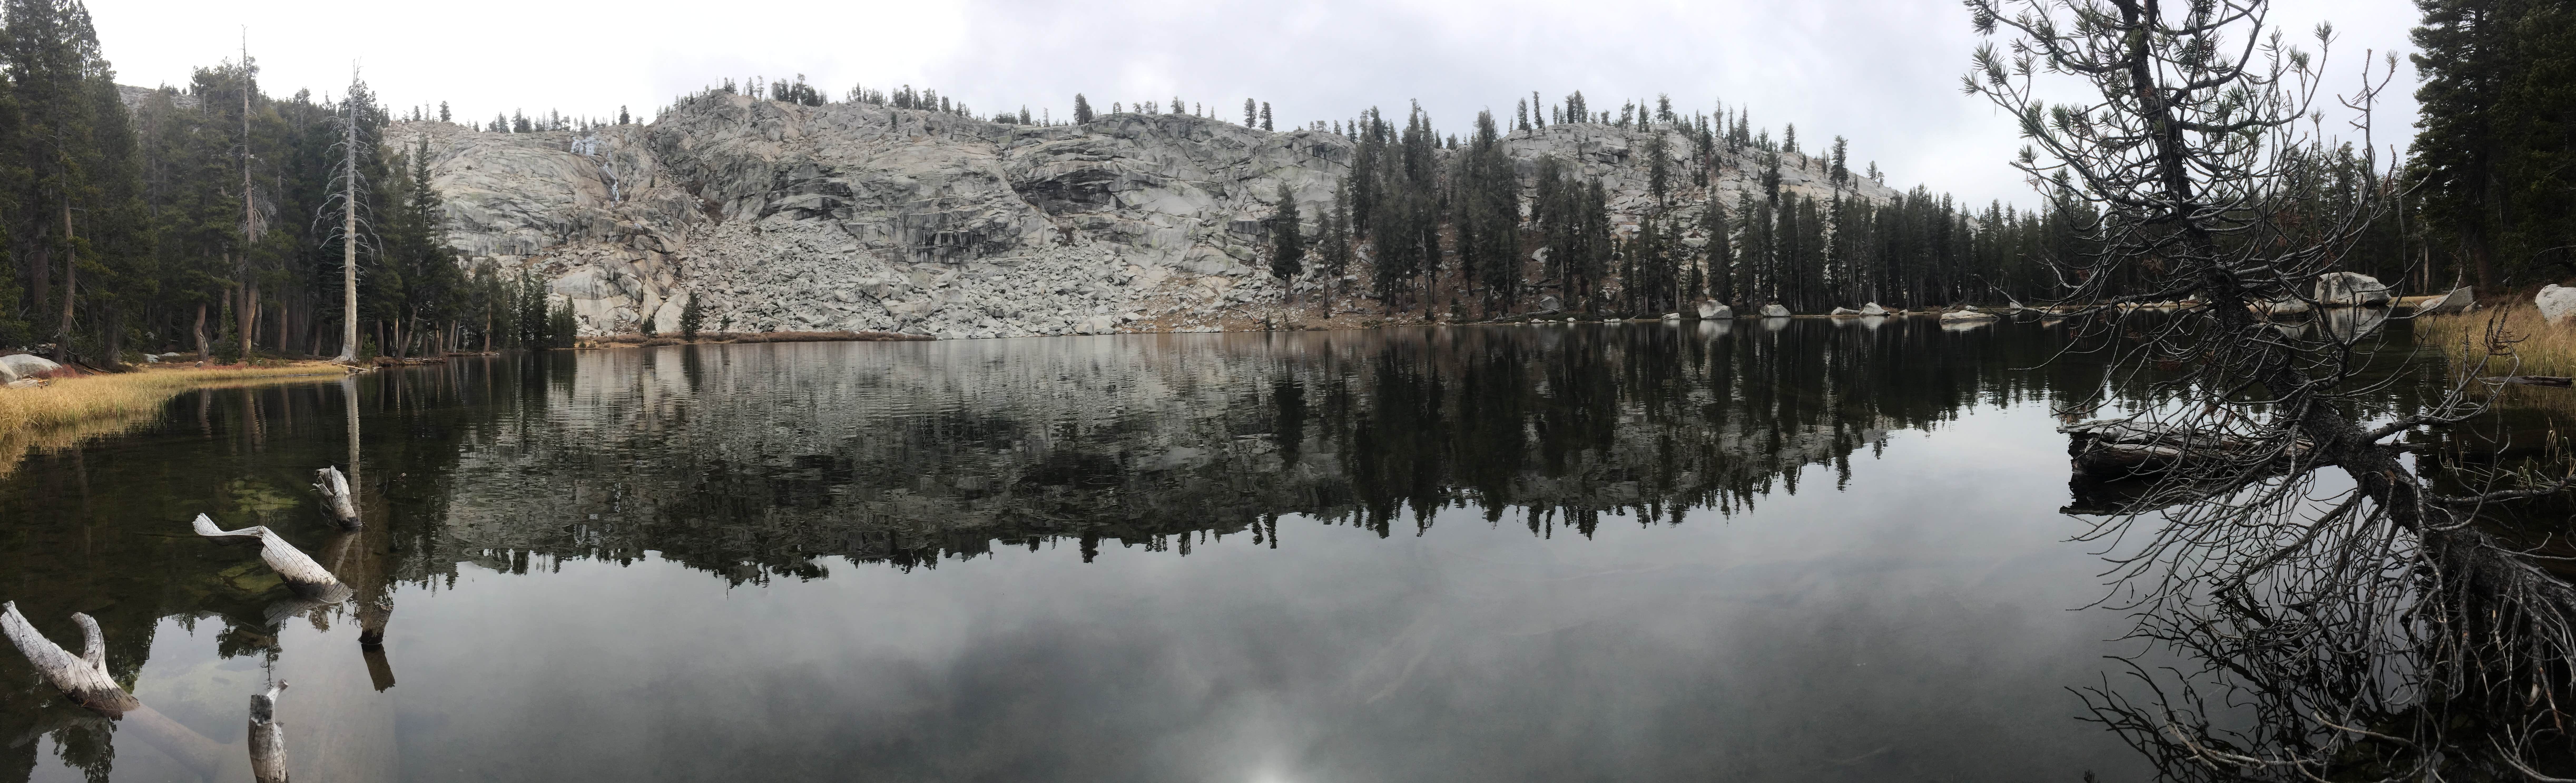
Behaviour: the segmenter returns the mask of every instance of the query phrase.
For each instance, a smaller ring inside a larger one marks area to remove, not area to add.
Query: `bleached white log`
[[[323,495],[325,511],[337,522],[346,528],[357,528],[360,522],[349,483],[343,474],[334,467],[327,466],[316,471],[316,482],[313,486]]]
[[[103,637],[95,621],[82,612],[71,615],[83,632],[83,651],[75,656],[34,629],[12,602],[0,605],[0,631],[50,683],[77,703],[113,717],[120,716],[139,704],[115,682],[105,666]]]
[[[219,745],[138,701],[115,682],[105,667],[103,636],[95,620],[80,612],[71,616],[83,631],[83,652],[75,656],[34,629],[12,602],[0,603],[0,632],[64,695],[85,707],[119,721],[123,731],[129,731],[150,745],[202,775],[210,775],[219,767]]]
[[[288,685],[282,681],[265,692],[252,694],[248,722],[248,752],[254,778],[259,783],[285,783],[288,779],[288,767],[281,726],[275,719],[275,706],[277,698]]]
[[[256,540],[261,546],[262,558],[274,571],[301,595],[328,602],[335,602],[346,598],[350,591],[340,581],[313,559],[264,526],[257,526],[230,531],[218,529],[208,515],[200,514],[192,522],[195,532],[202,537],[218,540]]]

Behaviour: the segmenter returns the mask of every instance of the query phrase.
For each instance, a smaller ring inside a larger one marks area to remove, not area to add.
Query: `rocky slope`
[[[446,199],[448,240],[475,261],[535,270],[573,304],[585,333],[632,332],[645,317],[667,333],[690,298],[702,299],[711,324],[738,330],[888,330],[956,337],[1215,329],[1261,318],[1293,287],[1302,292],[1331,281],[1273,279],[1266,270],[1260,228],[1284,182],[1309,218],[1323,213],[1354,154],[1351,141],[1311,129],[1274,133],[1187,115],[1114,114],[1084,125],[1043,127],[996,124],[953,115],[861,104],[807,106],[720,94],[685,100],[652,123],[579,132],[493,133],[437,122],[396,124],[386,138],[407,151],[426,138],[436,185]],[[1631,220],[1646,203],[1646,132],[1584,123],[1513,133],[1506,146],[1526,179],[1550,153],[1604,179],[1617,220]],[[1822,164],[1792,154],[1783,173],[1789,189],[1826,198]],[[1714,193],[1730,202],[1755,174],[1729,161]],[[1883,201],[1894,191],[1862,179],[1858,195]]]

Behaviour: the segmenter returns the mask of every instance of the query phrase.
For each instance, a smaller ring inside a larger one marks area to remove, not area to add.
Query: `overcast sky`
[[[1109,103],[1186,98],[1237,121],[1246,96],[1270,102],[1280,123],[1347,118],[1374,104],[1394,114],[1417,99],[1443,131],[1464,131],[1479,108],[1509,116],[1515,100],[1535,90],[1552,102],[1581,89],[1596,110],[1665,93],[1684,109],[1748,105],[1757,126],[1798,125],[1803,147],[1846,135],[1856,167],[1875,160],[1899,188],[1921,183],[1975,201],[2031,202],[2026,186],[2003,164],[2019,145],[2007,120],[1955,86],[1977,41],[1959,4],[1948,0],[1577,2],[1390,0],[1055,2],[829,2],[790,12],[791,4],[460,0],[431,4],[266,0],[250,3],[154,0],[106,0],[90,4],[105,51],[126,85],[185,84],[191,68],[234,57],[244,30],[268,92],[342,93],[354,62],[386,102],[398,106],[449,101],[460,117],[480,120],[515,109],[613,117],[622,105],[646,115],[675,96],[729,78],[805,76],[835,98],[851,85],[932,87],[985,113],[1024,106],[1063,118],[1076,91],[1105,111]],[[2273,17],[2300,41],[2319,20],[2340,30],[2333,73],[2348,77],[2365,49],[2402,50],[2416,15],[2408,0],[2281,0]],[[2401,60],[2393,104],[2379,124],[2379,146],[2403,142],[2412,121],[2414,72]]]

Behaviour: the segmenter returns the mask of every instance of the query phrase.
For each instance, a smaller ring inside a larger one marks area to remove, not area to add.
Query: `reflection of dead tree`
[[[51,684],[73,702],[111,719],[152,746],[201,775],[211,776],[220,765],[221,746],[140,702],[115,681],[106,666],[104,638],[96,622],[86,614],[74,613],[71,617],[83,632],[83,651],[76,655],[64,649],[33,628],[12,602],[0,603],[0,635],[4,635]]]
[[[2544,740],[2566,745],[2576,638],[2576,592],[2481,516],[2493,503],[2565,489],[2564,483],[2454,498],[2433,493],[2386,440],[2422,427],[2452,425],[2480,412],[2460,385],[2421,411],[2372,411],[2366,401],[2381,385],[2361,380],[2374,358],[2368,329],[2277,329],[2248,306],[2307,299],[2315,276],[2334,270],[2394,195],[2395,183],[2371,156],[2369,110],[2388,73],[2365,72],[2359,91],[2342,102],[2358,113],[2361,176],[2342,182],[2326,176],[2327,151],[2311,122],[2324,66],[2267,29],[2264,0],[2201,0],[2170,10],[2156,0],[1969,0],[1977,29],[2017,35],[2007,51],[1981,46],[1964,86],[2014,114],[2029,142],[2017,163],[2070,219],[2084,224],[2091,250],[2053,259],[2079,327],[2072,350],[2108,358],[2113,386],[2139,390],[2137,416],[2072,432],[2149,468],[2148,489],[2122,500],[2085,538],[2113,546],[2118,605],[2136,612],[2138,634],[2201,660],[2201,672],[2161,676],[2137,667],[2137,689],[2106,685],[2087,691],[2094,713],[2173,776],[2186,779],[2516,779],[2572,769],[2567,750],[2541,752]],[[2077,82],[2082,103],[2049,106],[2035,96],[2039,77]],[[2203,303],[2166,314],[2135,305],[2186,298]]]

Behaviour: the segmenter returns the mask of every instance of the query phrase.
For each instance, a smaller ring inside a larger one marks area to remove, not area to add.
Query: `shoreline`
[[[29,452],[66,449],[88,439],[118,434],[153,421],[171,399],[191,391],[309,380],[328,380],[348,375],[350,369],[323,361],[299,361],[274,366],[148,367],[125,373],[76,375],[49,379],[43,387],[0,390],[0,476],[7,476]]]

